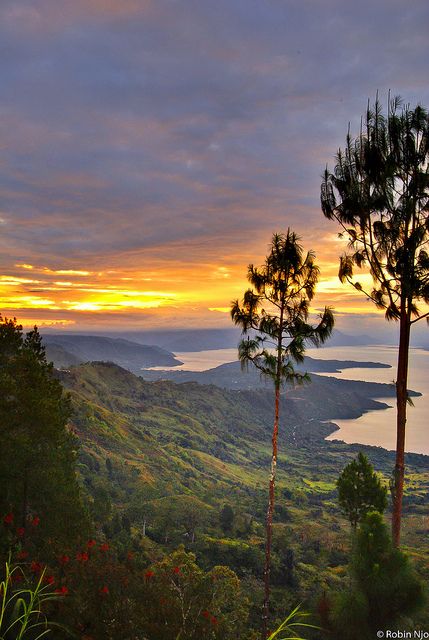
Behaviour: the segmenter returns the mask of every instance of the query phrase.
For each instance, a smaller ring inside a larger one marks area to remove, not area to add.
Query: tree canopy
[[[399,319],[404,303],[412,323],[429,316],[429,311],[425,305],[429,304],[428,206],[429,202],[429,118],[426,110],[418,105],[414,110],[407,106],[401,109],[401,100],[397,98],[390,101],[386,117],[378,98],[372,108],[368,107],[359,135],[354,138],[348,132],[345,149],[337,152],[335,171],[325,170],[321,193],[322,211],[327,218],[338,222],[348,237],[350,251],[341,256],[339,276],[342,281],[348,280],[359,290],[363,291],[380,309],[385,309],[386,319]],[[361,268],[368,266],[373,282],[373,290],[367,290],[365,286],[354,279],[355,267]],[[418,307],[419,300],[424,304],[423,308]]]
[[[409,563],[408,558],[401,550],[393,547],[387,528],[380,513],[376,512],[369,512],[364,517],[356,536],[356,541],[350,569],[352,580],[350,588],[336,595],[331,616],[331,631],[334,638],[350,640],[369,640],[375,637],[378,630],[384,629],[406,622],[408,617],[421,609],[425,601],[424,587]]]
[[[337,483],[339,498],[339,503],[342,511],[348,518],[354,529],[357,525],[368,512],[375,511],[383,513],[387,505],[387,490],[382,484],[380,479],[374,471],[366,456],[360,452],[356,460],[354,460],[345,467],[339,477]]]

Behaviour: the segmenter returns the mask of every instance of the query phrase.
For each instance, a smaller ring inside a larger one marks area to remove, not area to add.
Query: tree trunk
[[[269,487],[269,497],[266,521],[266,540],[265,555],[264,578],[264,598],[262,618],[262,640],[266,640],[268,633],[269,602],[270,600],[270,576],[271,556],[272,534],[272,523],[274,507],[275,491],[275,484],[277,460],[277,443],[278,435],[279,413],[280,384],[276,382],[275,393],[275,411],[274,424],[272,438],[272,452],[271,471]]]
[[[410,321],[409,314],[404,299],[401,304],[400,329],[397,371],[396,390],[397,412],[397,435],[396,456],[392,492],[392,539],[394,547],[399,547],[400,543],[400,534],[402,511],[402,505],[404,482],[404,472],[405,468],[404,463],[407,399],[407,388],[410,334]]]

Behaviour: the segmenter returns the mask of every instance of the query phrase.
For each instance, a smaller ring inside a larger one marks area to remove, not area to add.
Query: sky
[[[336,310],[340,328],[367,331],[383,321],[369,301],[337,281],[338,257],[344,249],[335,224],[324,219],[320,207],[320,178],[327,163],[333,169],[335,152],[344,144],[348,126],[356,133],[369,98],[387,102],[388,90],[411,104],[429,105],[428,60],[429,5],[426,0],[364,0],[359,3],[341,0],[87,0],[2,0],[0,8],[0,310],[8,317],[15,315],[24,324],[59,330],[86,331],[184,327],[229,327],[229,304],[245,291],[247,264],[263,262],[272,234],[291,228],[301,236],[303,247],[315,250],[321,273],[314,312],[329,304]]]

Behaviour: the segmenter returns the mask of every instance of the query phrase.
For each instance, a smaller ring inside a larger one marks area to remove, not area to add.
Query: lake
[[[428,427],[429,405],[429,352],[422,349],[412,348],[410,352],[410,373],[409,388],[422,393],[422,397],[413,398],[414,407],[408,407],[406,451],[429,455],[429,432]],[[330,440],[341,440],[348,443],[357,443],[378,446],[394,451],[396,444],[396,413],[394,399],[379,398],[391,406],[387,409],[367,412],[357,419],[343,420],[333,419],[340,429],[327,438]],[[307,349],[307,355],[320,359],[355,360],[379,362],[392,365],[393,369],[368,369],[358,368],[346,369],[340,373],[322,375],[344,379],[361,380],[373,382],[394,382],[395,376],[397,351],[395,347],[379,345],[362,347],[324,347],[320,349]],[[237,349],[221,349],[196,352],[179,352],[174,355],[185,364],[173,369],[184,370],[203,371],[237,359]]]

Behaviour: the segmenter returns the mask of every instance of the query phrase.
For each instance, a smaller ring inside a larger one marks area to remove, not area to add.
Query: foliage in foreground
[[[393,625],[405,624],[405,619],[417,612],[424,605],[425,597],[423,584],[417,577],[409,562],[407,555],[393,546],[381,513],[371,512],[364,517],[356,535],[350,568],[352,583],[350,589],[336,595],[330,618],[331,627],[335,638],[350,640],[369,640],[375,637],[376,631],[397,628]]]
[[[51,632],[53,625],[48,619],[43,610],[48,602],[54,600],[59,597],[52,589],[50,584],[45,582],[45,572],[43,570],[33,586],[20,565],[10,566],[9,562],[6,562],[4,579],[0,584],[0,640],[38,640]]]
[[[36,328],[25,335],[16,320],[3,320],[0,315],[0,429],[1,437],[0,460],[0,476],[2,484],[0,495],[0,513],[13,513],[14,519],[9,524],[9,531],[13,534],[19,533],[20,537],[25,538],[37,518],[42,517],[45,527],[46,537],[38,541],[39,547],[46,545],[48,537],[56,541],[72,541],[89,530],[89,523],[81,501],[75,470],[77,441],[67,427],[71,411],[69,398],[53,374],[52,365],[47,362],[40,335]],[[6,558],[7,549],[3,548]]]
[[[318,629],[318,627],[305,621],[310,617],[309,613],[301,611],[299,604],[291,612],[287,617],[274,632],[270,634],[267,640],[306,640],[300,636],[301,630],[312,629]]]

